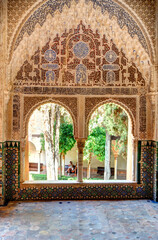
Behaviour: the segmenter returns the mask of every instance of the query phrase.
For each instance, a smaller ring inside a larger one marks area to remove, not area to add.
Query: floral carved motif
[[[139,108],[139,135],[140,139],[145,139],[146,137],[146,97],[147,96],[143,95],[141,97],[140,95]]]
[[[13,98],[13,115],[12,130],[13,130],[12,135],[13,139],[14,139],[18,138],[20,131],[20,96],[18,95],[14,95]]]
[[[43,48],[39,48],[30,59],[25,61],[18,72],[14,84],[14,89],[22,89],[26,87],[51,87],[55,86],[88,87],[137,87],[143,87],[146,85],[143,77],[141,73],[133,62],[129,62],[124,53],[118,49],[111,39],[110,43],[105,36],[101,36],[98,31],[94,32],[90,29],[90,26],[86,27],[82,22],[76,28],[72,29],[68,32],[64,32],[61,36],[57,34],[54,40],[48,42]]]

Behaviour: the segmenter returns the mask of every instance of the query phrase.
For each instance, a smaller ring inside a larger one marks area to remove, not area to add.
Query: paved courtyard
[[[26,202],[10,202],[6,207],[0,207],[0,240],[36,240],[50,240],[95,240],[132,239],[136,240],[139,239],[143,240],[150,239],[158,240],[158,204],[148,200],[131,200],[127,201],[70,201]]]

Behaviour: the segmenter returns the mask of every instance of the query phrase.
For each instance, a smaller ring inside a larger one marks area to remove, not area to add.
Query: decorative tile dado
[[[118,50],[116,46],[112,41],[108,42],[105,36],[100,36],[97,30],[93,32],[90,26],[86,27],[80,22],[76,29],[72,29],[68,32],[65,31],[60,37],[58,33],[54,39],[54,40],[48,42],[43,48],[36,51],[29,61],[25,61],[18,72],[14,82],[14,88],[19,89],[30,86],[40,87],[64,86],[73,87],[77,86],[88,87],[137,87],[141,88],[146,86],[146,82],[141,73],[133,62],[129,62],[124,53]]]
[[[154,161],[155,159],[154,168],[154,185],[153,190],[154,188],[154,201],[157,201],[158,203],[158,142],[155,142],[155,150],[154,148],[155,152],[155,157]]]
[[[153,141],[141,141],[141,173],[140,178],[141,182],[143,185],[146,192],[148,192],[149,196],[151,196],[152,199],[153,197],[153,191],[154,175],[154,171],[155,157],[155,153],[156,143]]]
[[[145,38],[141,30],[133,18],[119,5],[115,2],[111,0],[86,0],[85,3],[92,2],[94,7],[95,8],[99,6],[103,15],[106,10],[109,14],[109,17],[112,18],[112,17],[116,17],[118,24],[119,25],[121,29],[125,26],[126,26],[131,37],[137,36],[141,44],[147,52],[148,50]],[[41,27],[44,23],[48,14],[54,15],[55,11],[59,10],[61,13],[64,6],[70,7],[71,1],[72,0],[57,0],[55,1],[49,0],[43,4],[40,8],[34,11],[34,12],[24,24],[19,34],[15,44],[15,50],[23,38],[24,34],[27,33],[29,34],[27,35],[31,35],[34,30],[37,23],[41,25]]]
[[[113,184],[102,185],[98,184],[90,185],[78,184],[78,186],[72,185],[72,187],[70,183],[70,186],[62,186],[47,187],[40,187],[42,188],[34,187],[24,188],[20,189],[19,196],[19,200],[60,200],[74,200],[86,200],[109,199],[128,199],[137,198],[136,191],[137,191],[137,187],[133,185],[129,184],[130,185],[124,184],[121,185]],[[142,197],[137,197],[140,198]]]
[[[4,181],[3,166],[3,150],[2,143],[0,143],[0,205],[4,204],[3,203],[4,197]]]
[[[156,160],[156,162],[155,160],[156,164],[155,168],[156,170],[156,183],[155,181],[156,185],[156,199],[155,199],[158,203],[158,143],[157,141],[156,154],[156,158],[155,156]]]
[[[5,142],[4,145],[4,153],[5,171],[6,179],[5,179],[6,197],[6,201],[19,198],[18,197],[18,190],[20,186],[20,142],[12,141],[14,142]]]
[[[48,200],[55,199],[53,200],[70,199],[89,199],[93,200],[102,199],[139,199],[144,198],[153,199],[153,177],[154,155],[154,151],[155,147],[154,142],[150,141],[140,141],[140,147],[138,153],[140,156],[140,177],[140,184],[132,183],[121,183],[101,184],[97,183],[89,184],[81,183],[83,184],[72,184],[70,183],[62,185],[63,184],[48,184],[44,186],[41,184],[37,186],[35,183],[34,185],[26,184],[20,187],[20,147],[19,142],[4,142],[5,155],[6,187],[6,201],[11,200]]]

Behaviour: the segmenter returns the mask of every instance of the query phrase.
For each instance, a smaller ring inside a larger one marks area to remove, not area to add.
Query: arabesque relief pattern
[[[18,132],[20,129],[20,96],[18,95],[14,95],[13,98],[13,130],[14,132]]]
[[[151,37],[153,42],[155,43],[155,35],[156,37],[155,30],[155,24],[152,23],[155,23],[156,19],[155,13],[156,9],[155,5],[156,1],[154,0],[131,0],[123,0],[131,9],[135,11],[136,14],[138,14],[139,18],[142,20],[146,27]]]
[[[129,95],[137,95],[138,93],[138,88],[118,87],[108,87],[104,88],[92,87],[85,88],[87,87],[70,87],[72,88],[66,87],[54,87],[56,86],[48,87],[35,87],[27,86],[29,87],[20,88],[16,88],[15,87],[14,92],[18,94],[19,93],[32,95],[37,94],[46,95],[44,94],[51,95],[93,95],[120,95],[124,96]]]
[[[101,8],[101,12],[103,13],[107,10],[111,18],[116,16],[118,23],[118,24],[122,29],[125,25],[126,26],[131,37],[137,36],[140,42],[144,49],[148,52],[148,49],[145,38],[141,30],[135,21],[126,11],[113,1],[111,0],[105,0],[107,1],[99,0],[86,0],[86,2],[92,2],[94,8],[99,7]],[[53,16],[56,10],[62,11],[66,4],[69,8],[71,4],[71,0],[66,0],[60,1],[62,0],[57,0],[55,4],[54,5],[54,1],[50,0],[46,1],[41,7],[34,12],[24,24],[19,34],[15,44],[15,50],[23,38],[25,33],[29,35],[31,35],[34,30],[37,23],[41,25],[45,22],[47,15],[50,14]],[[121,14],[121,22],[120,19],[120,12]]]
[[[114,1],[110,0],[105,1],[101,0],[86,0],[85,3],[89,5],[93,3],[93,8],[101,14],[108,13],[110,21],[115,20],[119,27],[119,31],[127,32],[126,39],[131,38],[133,42],[137,39],[138,45],[141,44],[140,55],[133,47],[126,46],[131,55],[135,55],[135,59],[145,67],[141,69],[132,60],[127,57],[122,49],[123,45],[119,41],[118,45],[97,30],[92,29],[88,24],[79,21],[72,29],[68,28],[64,31],[55,31],[56,36],[46,42],[44,40],[37,50],[33,48],[34,54],[29,54],[22,66],[21,66],[22,58],[17,58],[21,55],[26,56],[24,39],[26,40],[33,34],[35,29],[40,32],[49,15],[53,17],[57,10],[60,14],[66,8],[70,8],[71,0],[57,1],[48,0],[44,2],[40,10],[32,11],[32,15],[24,22],[19,34],[15,36],[15,55],[11,61],[11,69],[12,77],[18,59],[17,65],[21,67],[17,74],[13,86],[13,104],[12,108],[13,114],[13,134],[16,132],[23,132],[20,125],[23,119],[24,129],[27,125],[27,121],[33,109],[41,103],[49,101],[61,103],[69,109],[77,123],[78,117],[78,110],[77,95],[91,95],[91,98],[86,96],[85,107],[85,117],[87,121],[90,114],[95,107],[106,100],[110,100],[121,102],[130,111],[133,116],[132,120],[134,124],[138,126],[138,139],[146,139],[147,112],[146,91],[143,95],[140,90],[147,89],[150,82],[150,74],[144,74],[143,69],[150,68],[150,62],[148,57],[148,47],[144,36],[140,28],[137,24],[132,15],[130,15],[118,4]],[[0,154],[0,202],[6,193],[5,200],[27,200],[50,199],[110,199],[153,198],[153,174],[155,143],[152,141],[140,141],[141,145],[140,153],[140,170],[138,174],[140,178],[140,183],[108,184],[90,184],[86,185],[77,183],[68,185],[57,184],[53,186],[49,184],[45,186],[39,185],[20,185],[20,167],[22,160],[20,162],[20,153],[25,149],[20,148],[20,142],[5,142],[1,148]],[[10,39],[15,28],[20,21],[22,15],[36,2],[33,0],[8,0],[8,40]],[[151,2],[151,9],[146,13],[146,9],[150,1],[133,1],[123,0],[130,6],[135,5],[134,9],[138,15],[140,15],[154,42],[155,34],[153,27],[155,20],[153,0]],[[52,97],[51,94],[60,96]],[[100,23],[98,20],[98,30]],[[37,33],[37,38],[41,35]],[[20,48],[19,55],[17,53]]]
[[[140,139],[146,139],[146,103],[147,83],[134,63],[128,60],[123,52],[119,50],[113,42],[107,40],[105,35],[101,36],[97,30],[93,32],[89,25],[86,27],[81,21],[76,28],[66,31],[66,29],[60,37],[58,33],[53,40],[48,41],[46,45],[36,51],[29,61],[27,59],[18,72],[15,80],[13,89],[14,93],[13,104],[13,134],[19,129],[20,116],[18,114],[20,107],[20,99],[19,94],[26,95],[31,93],[32,97],[24,97],[24,108],[23,129],[26,134],[26,115],[31,108],[42,101],[53,99],[62,103],[70,109],[76,122],[75,125],[75,131],[77,134],[77,113],[78,109],[77,102],[77,95],[109,95],[106,97],[86,98],[85,113],[86,124],[88,124],[87,118],[93,108],[102,101],[109,99],[109,96],[113,95],[113,99],[121,103],[129,109],[133,115],[132,119],[133,135],[134,133],[134,127],[137,121],[136,114],[137,105],[136,104],[136,97],[125,97],[128,95],[139,95],[139,108],[140,122],[139,135]],[[67,97],[58,98],[50,95],[63,95],[71,96],[71,101]],[[33,94],[42,94],[43,96],[34,97]]]
[[[153,24],[155,21],[155,1],[153,0],[145,0],[147,1],[141,0],[133,0],[135,1],[127,0],[122,1],[124,2],[138,15],[145,25],[154,43],[155,39],[155,33],[154,24]],[[8,44],[15,29],[15,28],[19,22],[23,15],[25,15],[28,10],[31,9],[32,11],[34,4],[38,1],[36,0],[8,0]]]
[[[146,110],[146,97],[147,96],[144,95],[140,96],[139,111],[139,135],[140,139],[145,139],[146,137],[146,119],[147,115]]]
[[[107,102],[108,103],[112,102],[117,104],[120,106],[122,105],[125,110],[127,107],[127,113],[128,113],[132,123],[132,131],[133,135],[135,135],[135,131],[136,115],[136,99],[135,97],[131,98],[129,97],[123,98],[119,98],[113,97],[115,98],[97,97],[86,97],[85,100],[85,114],[86,124],[87,128],[85,129],[88,129],[89,120],[91,115],[95,109],[97,107]]]
[[[98,31],[94,33],[89,26],[85,27],[81,22],[74,30],[66,31],[60,36],[57,34],[53,41],[48,42],[42,49],[38,49],[31,58],[30,61],[26,60],[21,68],[18,72],[14,84],[14,91],[16,92],[25,87],[32,86],[42,87],[51,86],[67,86],[72,87],[76,86],[89,87],[105,87],[109,86],[122,87],[143,87],[146,85],[145,80],[140,72],[134,63],[128,61],[124,53],[119,51],[113,42],[108,42],[105,35],[101,37]]]
[[[25,136],[27,129],[26,130],[28,122],[25,121],[28,121],[30,116],[35,109],[42,104],[49,102],[57,103],[62,105],[68,108],[68,110],[70,113],[73,119],[74,123],[74,134],[77,134],[77,120],[78,116],[77,107],[77,98],[73,97],[52,97],[54,98],[46,97],[29,97],[25,96],[24,99],[24,112],[23,117],[24,121],[23,128],[23,132],[24,136]]]

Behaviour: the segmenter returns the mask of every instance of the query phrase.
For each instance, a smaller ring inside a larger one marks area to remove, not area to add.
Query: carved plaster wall
[[[119,97],[121,98],[115,97],[110,98],[106,97],[86,97],[85,102],[85,114],[86,130],[86,134],[88,137],[88,127],[89,121],[93,112],[100,106],[103,104],[110,103],[114,103],[123,108],[126,112],[131,121],[132,125],[132,133],[134,137],[138,137],[136,131],[136,121],[138,121],[136,115],[137,104],[136,97],[130,98],[132,97]]]
[[[3,131],[5,126],[4,117],[3,112],[4,114],[4,89],[7,76],[7,37],[7,2],[3,0],[0,0],[0,54],[1,52],[0,57],[0,110],[1,108],[0,115],[0,141],[3,141],[4,139],[4,133]]]
[[[155,30],[154,26],[155,18],[155,0],[146,0],[148,1],[140,0],[133,0],[135,1],[126,0],[118,1],[114,1],[120,4],[122,1],[122,5],[125,6],[134,12],[144,23],[150,35],[154,42],[155,36]],[[8,42],[9,42],[14,31],[16,27],[20,21],[27,13],[32,12],[32,10],[36,8],[46,1],[44,1],[38,0],[40,1],[34,0],[8,0]]]
[[[155,67],[151,67],[155,58],[154,46],[155,42],[155,0],[133,0],[112,0],[80,0],[76,1],[66,0],[49,1],[21,0],[8,0],[8,9],[5,0],[0,0],[0,8],[3,1],[3,6],[0,10],[0,81],[1,85],[0,106],[3,110],[0,116],[0,136],[5,128],[8,138],[12,141],[1,144],[0,149],[0,191],[0,205],[4,198],[3,189],[7,200],[20,199],[74,199],[143,198],[152,198],[153,192],[153,173],[155,144],[152,140],[156,139],[157,113],[157,92]],[[88,121],[94,109],[102,104],[110,101],[118,104],[126,110],[132,121],[133,134],[135,138],[135,150],[138,146],[138,184],[118,184],[102,186],[82,186],[69,188],[69,186],[56,188],[51,186],[43,187],[20,186],[20,167],[23,171],[24,138],[27,134],[27,125],[31,114],[36,107],[49,101],[56,102],[66,107],[73,117],[76,137],[87,138]],[[8,56],[10,61],[8,65],[6,60],[7,26],[8,20]],[[9,86],[4,86],[7,80]],[[138,140],[147,139],[139,142],[137,147]],[[8,91],[3,91],[3,86]],[[68,190],[72,191],[69,196]],[[13,139],[19,141],[14,143]],[[51,193],[51,197],[47,195]]]
[[[23,121],[23,132],[22,134],[24,138],[26,137],[28,129],[28,125],[29,119],[31,115],[36,108],[42,104],[44,104],[50,102],[56,103],[61,105],[67,109],[71,115],[73,120],[74,128],[74,135],[76,138],[78,134],[77,123],[78,117],[78,113],[77,108],[78,110],[77,103],[77,98],[73,97],[35,97],[31,97],[25,96],[23,102],[24,102]]]
[[[149,82],[145,79],[140,71],[135,64],[128,59],[122,50],[120,51],[112,39],[107,39],[105,34],[103,35],[99,34],[98,30],[93,31],[90,26],[85,26],[82,21],[77,26],[60,34],[57,32],[53,40],[49,39],[46,44],[36,50],[29,60],[25,60],[23,64],[18,71],[13,84],[13,136],[16,136],[17,131],[20,135],[19,124],[21,120],[24,124],[22,129],[26,136],[26,128],[27,124],[26,115],[39,104],[43,101],[58,101],[66,105],[73,115],[75,123],[80,123],[75,125],[75,129],[76,137],[87,138],[88,120],[93,109],[102,102],[111,99],[123,105],[131,117],[133,131],[133,135],[142,139],[146,139],[147,125],[147,112],[146,95],[148,91]],[[78,99],[82,100],[83,109],[82,116],[77,115],[77,111],[80,113]],[[91,98],[84,98],[88,95],[91,95]],[[77,102],[73,105],[71,99]],[[21,108],[21,114],[18,113]],[[83,124],[81,128],[81,119]],[[66,98],[62,98],[64,94]]]
[[[87,28],[89,24],[94,33],[98,28],[98,33],[103,36],[105,33],[107,38],[110,42],[111,38],[121,52],[121,49],[130,61],[135,63],[148,82],[150,82],[150,63],[152,59],[152,48],[145,38],[141,29],[129,14],[122,8],[114,2],[110,0],[106,2],[98,1],[87,1],[81,0],[77,2],[71,2],[66,0],[64,1],[58,1],[54,6],[51,0],[42,5],[40,9],[35,11],[31,16],[24,24],[13,44],[10,45],[11,54],[10,71],[8,75],[8,81],[12,79],[13,80],[16,75],[18,70],[25,60],[29,60],[34,52],[34,49],[38,51],[38,47],[41,47],[47,43],[49,39],[53,40],[58,32],[60,36],[67,28],[67,32],[76,27],[81,20]],[[41,16],[40,11],[44,13]]]
[[[18,72],[14,81],[14,92],[21,92],[22,88],[30,86],[43,87],[57,86],[98,87],[116,86],[119,87],[137,87],[139,88],[148,86],[148,80],[145,79],[142,74],[134,63],[129,61],[123,51],[119,51],[118,47],[114,44],[112,39],[108,40],[105,34],[101,36],[97,30],[95,32],[88,26],[86,27],[81,21],[75,28],[68,31],[65,30],[61,35],[57,33],[52,41],[50,40],[43,46],[38,48],[32,55],[29,60],[25,60],[23,64]]]

